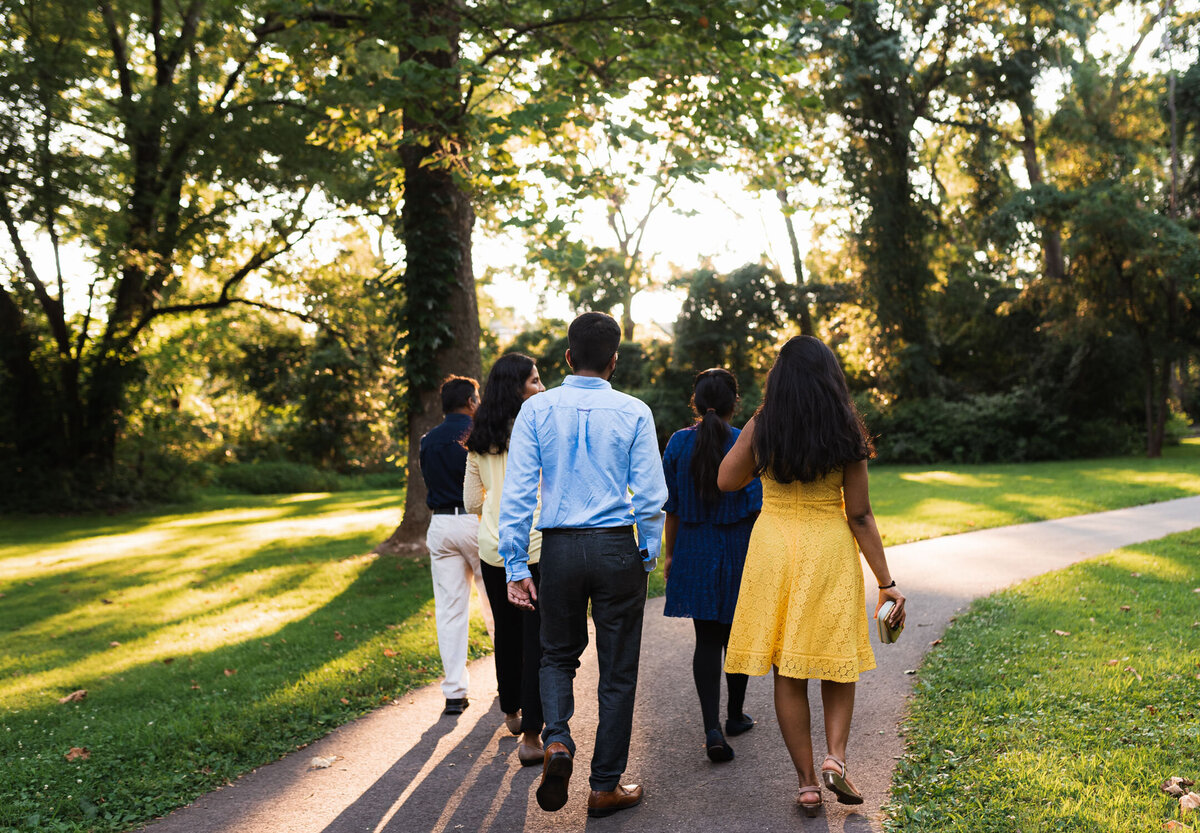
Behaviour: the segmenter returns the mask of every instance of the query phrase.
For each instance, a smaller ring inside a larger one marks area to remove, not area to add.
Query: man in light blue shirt
[[[568,725],[574,710],[573,680],[588,639],[586,616],[590,601],[600,667],[598,727],[590,777],[589,816],[605,816],[640,802],[642,787],[618,783],[627,762],[637,678],[647,573],[654,568],[660,547],[667,494],[652,413],[642,401],[613,390],[608,381],[614,369],[622,331],[611,315],[585,312],[569,326],[566,360],[574,372],[560,387],[526,400],[513,426],[500,512],[500,555],[505,559],[510,601],[520,607],[540,610],[543,654],[540,676],[545,724],[543,774],[536,798],[543,810],[556,811],[565,804],[575,749]],[[538,528],[543,532],[539,587],[534,585],[528,566],[528,538],[540,482],[542,506]]]

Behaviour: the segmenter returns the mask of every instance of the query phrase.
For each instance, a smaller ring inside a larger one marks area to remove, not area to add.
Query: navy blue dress
[[[749,540],[755,519],[762,506],[762,486],[757,478],[738,492],[723,493],[717,504],[707,506],[699,495],[690,471],[697,432],[694,426],[675,432],[664,451],[663,466],[669,494],[664,510],[678,516],[679,524],[666,591],[665,615],[729,623],[733,620]],[[731,448],[741,431],[732,427],[724,452]]]

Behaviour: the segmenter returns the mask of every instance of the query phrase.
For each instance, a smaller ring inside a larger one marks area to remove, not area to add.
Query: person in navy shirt
[[[565,805],[575,749],[568,723],[574,709],[573,679],[588,638],[587,614],[590,601],[600,668],[598,725],[591,765],[588,815],[602,817],[640,802],[643,788],[619,783],[628,759],[648,572],[656,565],[664,519],[662,507],[667,495],[652,413],[646,403],[612,389],[608,381],[616,365],[621,328],[610,315],[585,312],[569,326],[566,359],[574,372],[559,387],[526,400],[513,426],[501,505],[500,554],[505,561],[510,601],[524,609],[540,609],[543,656],[540,679],[545,724],[543,772],[536,799],[543,810],[556,811]],[[530,526],[537,502],[539,480],[542,488],[540,586],[535,588],[527,563]]]
[[[722,493],[716,485],[720,462],[741,432],[729,424],[739,399],[736,378],[724,368],[711,368],[696,375],[692,405],[699,419],[691,426],[674,433],[664,452],[663,465],[669,493],[662,553],[667,582],[665,616],[692,618],[696,637],[692,668],[705,731],[707,756],[714,762],[732,761],[734,753],[718,723],[724,647],[728,642],[751,530],[762,505],[762,486],[757,477],[737,492]],[[754,720],[742,711],[748,679],[745,674],[726,674],[728,695],[725,734],[736,735],[753,728]]]
[[[452,375],[443,382],[441,393],[444,420],[421,438],[419,450],[420,469],[427,491],[426,501],[432,513],[426,538],[435,602],[435,621],[444,674],[442,689],[446,701],[444,714],[461,714],[468,705],[469,674],[466,667],[469,631],[469,610],[472,581],[477,585],[481,604],[490,629],[490,611],[482,579],[477,540],[479,519],[475,514],[467,513],[463,505],[463,487],[467,454],[464,442],[471,429],[472,417],[479,404],[478,385],[474,379]]]

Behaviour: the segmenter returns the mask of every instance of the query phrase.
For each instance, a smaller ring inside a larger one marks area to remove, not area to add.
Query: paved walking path
[[[449,833],[456,831],[635,831],[653,833],[876,830],[902,740],[897,731],[913,677],[904,672],[917,668],[930,642],[940,636],[952,615],[970,600],[1021,579],[1122,547],[1200,526],[1200,496],[1146,506],[1025,525],[973,532],[888,548],[889,563],[909,601],[908,626],[898,644],[874,646],[879,666],[860,680],[850,746],[850,772],[867,800],[861,808],[845,808],[826,795],[825,812],[816,819],[804,819],[791,803],[797,782],[774,718],[769,677],[751,678],[746,709],[759,721],[753,731],[730,740],[738,755],[732,763],[715,765],[706,760],[690,666],[692,631],[689,620],[662,617],[663,599],[648,602],[634,732],[627,777],[647,789],[642,805],[601,820],[586,818],[587,772],[595,729],[596,656],[589,647],[576,681],[577,712],[571,725],[579,751],[568,806],[554,815],[540,811],[534,798],[539,769],[518,766],[515,739],[504,730],[495,697],[495,677],[491,656],[471,664],[471,707],[458,719],[439,716],[443,702],[438,685],[423,688],[338,730],[316,744],[258,770],[149,826],[151,833]],[[824,751],[817,685],[810,686],[817,755]],[[331,768],[310,768],[313,756],[341,756]]]

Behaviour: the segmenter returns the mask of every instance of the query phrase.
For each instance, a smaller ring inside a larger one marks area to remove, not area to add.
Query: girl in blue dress
[[[697,639],[693,659],[693,674],[705,729],[707,755],[714,763],[732,760],[735,754],[724,737],[748,731],[755,723],[743,710],[748,676],[741,674],[726,674],[728,699],[724,734],[719,722],[720,678],[751,531],[762,504],[762,487],[757,478],[737,492],[723,493],[717,488],[717,473],[722,459],[741,432],[729,424],[739,398],[736,378],[724,368],[711,368],[696,375],[692,406],[699,418],[692,426],[676,432],[666,446],[663,463],[669,493],[662,551],[667,582],[665,616],[692,618]]]

